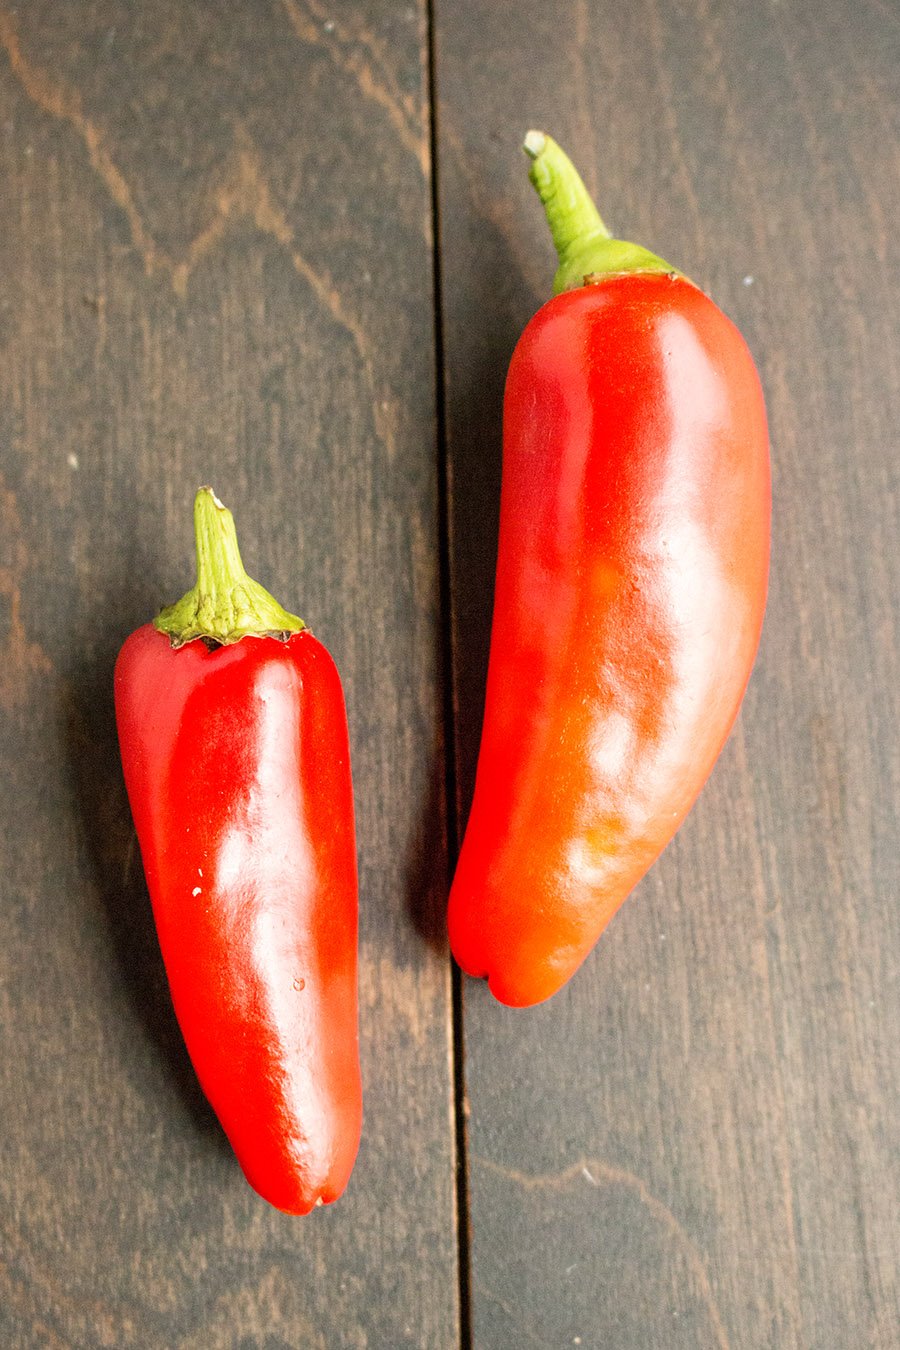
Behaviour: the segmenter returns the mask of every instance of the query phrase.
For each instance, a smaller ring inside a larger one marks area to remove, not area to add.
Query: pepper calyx
[[[529,177],[542,202],[559,259],[553,285],[554,294],[599,282],[610,277],[638,273],[684,275],[666,261],[639,245],[614,238],[605,224],[572,162],[553,139],[542,132],[533,130],[527,133],[522,147],[530,160]]]
[[[194,525],[197,560],[197,582],[180,600],[162,610],[153,623],[157,630],[167,635],[174,649],[200,638],[209,647],[233,644],[246,637],[273,637],[283,641],[306,628],[303,620],[287,611],[257,582],[246,574],[241,558],[232,514],[207,485],[197,491],[194,504]]]

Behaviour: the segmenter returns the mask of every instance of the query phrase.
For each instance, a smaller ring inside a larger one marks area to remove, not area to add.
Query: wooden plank
[[[12,1346],[455,1346],[458,1336],[448,964],[421,939],[445,886],[425,5],[364,0],[335,7],[313,0],[222,6],[115,0],[56,5],[0,6],[0,382],[3,818],[0,918],[2,1143],[0,1147],[0,1342]],[[190,510],[194,487],[209,480],[236,511],[248,568],[309,621],[345,674],[355,766],[361,872],[361,1023],[366,1112],[362,1150],[349,1191],[336,1207],[299,1222],[273,1212],[248,1189],[194,1081],[171,1013],[118,766],[111,703],[113,660],[123,636],[184,589],[192,570]]]
[[[616,228],[686,268],[740,324],[760,364],[772,421],[776,510],[771,600],[760,659],[738,727],[697,809],[570,987],[548,1005],[523,1014],[502,1009],[473,981],[465,985],[465,1051],[469,1098],[474,1341],[480,1350],[525,1345],[605,1348],[896,1346],[900,1065],[896,829],[898,765],[897,422],[900,367],[897,345],[897,76],[900,60],[896,15],[880,2],[734,6],[523,1],[515,10],[465,0],[437,5],[437,76],[459,809],[464,819],[472,788],[489,629],[499,476],[500,408],[505,367],[523,325],[549,293],[553,256],[517,147],[527,126],[543,127],[570,149]]]

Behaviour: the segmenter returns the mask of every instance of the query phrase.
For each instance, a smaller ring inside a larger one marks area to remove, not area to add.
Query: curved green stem
[[[529,177],[543,204],[555,247],[560,259],[591,240],[605,240],[612,237],[574,166],[556,142],[540,131],[529,131],[522,146],[532,162],[529,171]]]
[[[638,245],[612,238],[573,163],[552,138],[539,131],[529,131],[522,146],[531,160],[529,176],[543,204],[559,259],[553,290],[555,294],[601,280],[608,276],[642,272],[681,275],[670,264]]]
[[[247,636],[268,636],[283,637],[306,628],[302,620],[284,610],[264,588],[247,575],[242,563],[232,514],[218,499],[210,487],[200,487],[193,506],[197,564],[197,582],[177,603],[163,609],[154,622],[157,629],[168,635],[174,648],[198,638],[220,644],[232,644]]]

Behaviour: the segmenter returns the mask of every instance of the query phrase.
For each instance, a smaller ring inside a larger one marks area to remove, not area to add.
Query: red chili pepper
[[[362,1127],[357,1020],[357,876],[347,723],[340,679],[327,649],[243,570],[231,515],[206,487],[195,498],[198,583],[177,603],[126,639],[115,672],[116,715],[125,777],[174,1006],[195,1070],[252,1187],[279,1209],[298,1214],[338,1198],[349,1179]]]
[[[545,206],[560,261],[553,298],[531,319],[514,352],[506,384],[499,552],[485,713],[474,798],[448,907],[452,950],[465,972],[486,977],[499,1001],[524,1006],[547,999],[572,976],[620,905],[676,832],[709,774],[734,722],[754,662],[765,605],[769,554],[770,478],[765,408],[754,363],[738,330],[695,285],[648,251],[610,237],[573,166],[553,141],[529,132],[530,176]]]

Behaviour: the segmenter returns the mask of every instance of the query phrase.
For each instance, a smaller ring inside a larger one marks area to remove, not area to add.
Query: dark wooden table
[[[207,0],[25,0],[0,5],[0,704],[3,755],[0,908],[0,1343],[5,1347],[370,1347],[600,1347],[604,1350],[897,1347],[900,1156],[898,501],[900,12],[891,0],[750,0],[749,4],[530,0],[260,0],[228,6]],[[740,324],[758,360],[770,407],[775,479],[774,564],[765,639],[740,722],[697,809],[571,985],[546,1007],[514,1014],[453,973],[442,930],[449,869],[472,788],[490,619],[503,374],[519,331],[550,290],[552,251],[517,148],[528,126],[543,126],[570,148],[615,226],[685,267]],[[195,1081],[170,1008],[118,764],[111,705],[111,669],[121,639],[191,581],[190,502],[196,483],[209,480],[237,512],[248,565],[330,645],[346,680],[354,757],[361,873],[361,1029],[367,1117],[356,1174],[338,1206],[298,1222],[269,1209],[245,1184]]]

